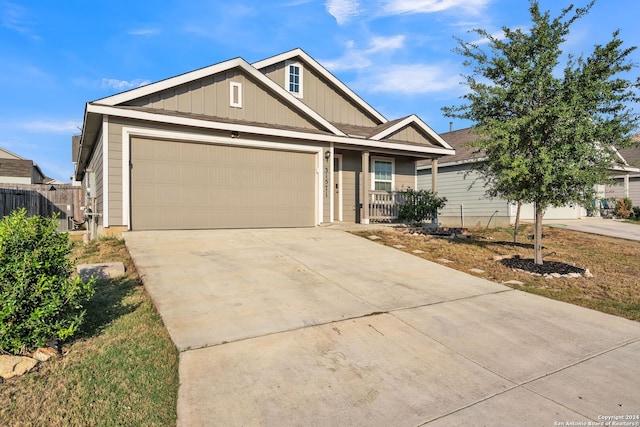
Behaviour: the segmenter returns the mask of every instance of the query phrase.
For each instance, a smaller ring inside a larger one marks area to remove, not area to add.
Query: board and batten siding
[[[496,198],[492,199],[486,196],[483,182],[477,172],[471,172],[465,177],[468,166],[439,167],[437,178],[438,180],[437,196],[448,198],[445,207],[440,211],[438,219],[443,226],[456,227],[486,227],[491,219],[491,226],[508,226],[510,222],[509,211],[509,203],[505,200]],[[418,169],[417,189],[432,190],[431,169]]]
[[[253,78],[236,68],[207,77],[128,102],[124,105],[149,108],[233,120],[306,129],[317,129],[318,126],[294,110],[291,106],[268,91]],[[230,82],[241,83],[241,107],[230,107]]]
[[[407,126],[396,132],[387,137],[386,139],[394,140],[418,144],[424,144],[429,141],[429,137],[420,130],[414,125],[410,125],[412,126]]]
[[[368,114],[360,107],[348,99],[329,83],[325,78],[318,74],[310,67],[303,63],[303,97],[300,99],[307,105],[331,123],[338,123],[356,126],[371,127],[377,126],[378,122]],[[285,89],[285,62],[281,62],[267,67],[261,70],[266,76]]]
[[[400,191],[416,187],[415,166],[415,162],[413,159],[406,157],[396,157],[394,161],[394,191]],[[370,169],[373,174],[373,163],[370,168]]]

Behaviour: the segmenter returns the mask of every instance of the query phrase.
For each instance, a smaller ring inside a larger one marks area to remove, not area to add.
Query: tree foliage
[[[573,203],[582,203],[592,197],[594,184],[608,182],[608,169],[616,162],[614,145],[619,148],[631,145],[630,133],[638,127],[638,118],[629,105],[639,100],[640,78],[632,81],[619,76],[630,71],[637,65],[627,59],[637,47],[624,47],[618,30],[607,44],[595,46],[590,56],[564,56],[561,47],[566,40],[572,24],[589,12],[596,0],[582,8],[566,7],[558,17],[552,18],[549,11],[542,13],[536,0],[530,2],[531,25],[528,29],[503,27],[504,37],[495,36],[481,29],[471,31],[486,41],[487,45],[459,40],[456,52],[465,57],[464,64],[472,72],[464,78],[470,90],[464,97],[464,105],[444,108],[445,115],[474,121],[478,139],[470,145],[484,152],[486,161],[479,165],[490,195],[527,203],[534,203],[536,208],[536,263],[541,263],[541,221],[545,209]]]
[[[5,217],[0,222],[0,349],[16,354],[45,345],[48,340],[69,338],[77,331],[84,317],[83,303],[93,295],[93,280],[83,283],[79,277],[72,278],[73,264],[69,257],[72,246],[68,239],[68,235],[57,232],[57,223],[54,218],[28,217],[26,210],[20,209]]]

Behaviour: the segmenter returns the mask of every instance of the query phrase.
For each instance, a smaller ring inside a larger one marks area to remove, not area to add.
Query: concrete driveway
[[[599,218],[584,218],[573,220],[544,220],[543,225],[547,226],[567,228],[571,230],[623,239],[640,241],[640,225],[629,223],[619,220]]]
[[[337,230],[320,228],[312,229],[187,231],[126,233],[125,239],[133,259],[180,353],[180,382],[177,423],[181,426],[226,425],[411,426],[424,425],[561,425],[553,423],[600,421],[608,415],[640,415],[640,323],[527,294],[432,263],[394,249]]]

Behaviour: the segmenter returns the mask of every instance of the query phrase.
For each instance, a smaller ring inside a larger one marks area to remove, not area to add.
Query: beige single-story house
[[[498,226],[507,227],[515,222],[517,211],[517,205],[504,199],[487,197],[484,181],[479,173],[473,169],[473,165],[483,161],[483,153],[478,153],[467,145],[477,138],[471,127],[439,134],[455,150],[455,154],[443,157],[438,162],[436,171],[438,195],[448,198],[447,204],[439,213],[438,220],[443,226],[458,227],[479,227]],[[545,211],[544,219],[553,220],[579,219],[588,216],[588,211],[577,203],[564,206],[552,207]],[[619,178],[621,185],[618,189],[620,193],[629,192],[629,182],[628,177],[637,174],[640,170],[631,166],[619,152],[619,161],[611,169],[611,176]],[[433,189],[433,167],[431,162],[419,161],[418,166],[418,189]],[[523,204],[521,208],[520,219],[526,221],[534,221],[535,212],[532,204]],[[600,198],[611,197],[611,186],[599,185],[596,190]]]
[[[416,161],[432,161],[455,152],[446,142],[416,115],[389,121],[300,48],[250,64],[240,57],[91,102],[86,104],[82,134],[72,146],[76,180],[82,181],[87,194],[87,207],[94,219],[96,234],[138,230],[278,227],[310,227],[339,221],[366,223],[384,218],[389,212],[378,212],[376,200],[392,203],[395,191],[417,186]]]

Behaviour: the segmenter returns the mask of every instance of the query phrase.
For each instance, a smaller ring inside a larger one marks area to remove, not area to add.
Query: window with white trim
[[[392,191],[393,187],[394,163],[392,159],[379,159],[373,159],[373,189],[381,191]]]
[[[286,62],[285,66],[286,70],[285,75],[285,88],[296,97],[302,98],[303,94],[303,67],[301,63],[297,62]]]
[[[242,108],[242,84],[238,82],[230,82],[230,106],[237,108]]]

